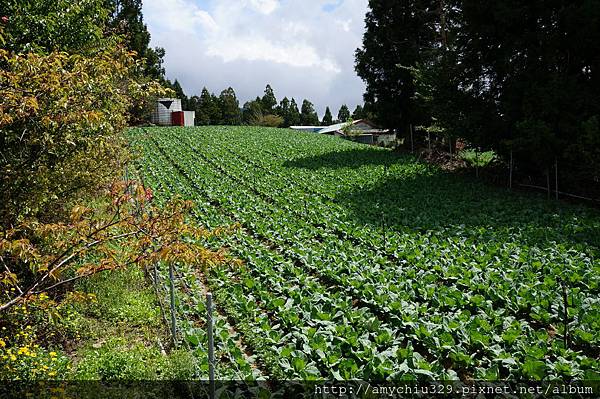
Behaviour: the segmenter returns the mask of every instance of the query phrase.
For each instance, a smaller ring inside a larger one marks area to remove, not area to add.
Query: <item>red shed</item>
[[[184,112],[182,111],[175,111],[171,113],[171,121],[173,126],[184,126]]]

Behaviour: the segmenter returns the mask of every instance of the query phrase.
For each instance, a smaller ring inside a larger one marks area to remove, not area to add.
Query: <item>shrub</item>
[[[282,126],[284,122],[283,118],[277,115],[269,114],[265,115],[260,115],[256,118],[252,122],[253,125],[269,127],[278,127]]]
[[[492,163],[497,157],[494,151],[478,152],[472,149],[467,149],[459,152],[459,157],[465,161],[469,165],[475,167],[485,167]]]
[[[123,169],[118,167],[128,158],[122,132],[127,123],[127,111],[131,104],[161,90],[157,84],[141,84],[131,77],[137,65],[131,54],[121,48],[111,48],[91,57],[55,52],[45,55],[34,54],[18,55],[0,49],[0,62],[7,66],[0,70],[0,96],[2,100],[0,107],[0,146],[2,154],[0,158],[0,221],[3,226],[13,225],[20,220],[32,217],[55,220],[67,201],[73,197],[80,198],[87,191],[95,192],[98,187],[114,179]]]

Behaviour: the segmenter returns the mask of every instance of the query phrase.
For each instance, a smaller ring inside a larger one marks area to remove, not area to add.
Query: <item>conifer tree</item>
[[[351,117],[350,112],[346,104],[343,104],[340,108],[338,112],[337,119],[339,123],[344,123]]]
[[[315,126],[319,126],[319,119],[317,114],[312,103],[306,99],[305,99],[302,104],[300,116],[300,122],[302,125]]]
[[[322,123],[322,126],[328,126],[333,124],[333,118],[329,107],[326,107],[325,113],[323,117]]]

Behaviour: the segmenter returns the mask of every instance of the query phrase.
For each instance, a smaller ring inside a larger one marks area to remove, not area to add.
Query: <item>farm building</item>
[[[324,128],[321,126],[290,126],[291,129],[296,130],[307,132],[318,132]]]
[[[303,126],[291,126],[290,128],[295,130],[315,132],[320,134],[333,135],[341,137],[366,144],[387,145],[394,142],[396,139],[396,134],[387,129],[381,129],[368,120],[360,119],[352,122],[348,129],[345,129],[347,123],[339,123],[325,127]],[[348,134],[344,131],[347,130]]]
[[[163,126],[194,126],[195,115],[195,111],[183,111],[182,109],[181,100],[176,98],[159,98],[156,103],[152,115],[152,123]]]

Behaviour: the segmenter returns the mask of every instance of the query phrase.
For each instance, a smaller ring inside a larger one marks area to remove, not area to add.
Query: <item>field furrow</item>
[[[227,247],[231,256],[241,259],[244,266],[211,270],[205,277],[206,286],[214,292],[229,329],[233,326],[265,372],[276,378],[377,378],[545,378],[551,376],[582,378],[597,375],[599,369],[600,319],[600,219],[594,210],[551,203],[535,196],[514,195],[484,185],[468,177],[449,175],[408,157],[330,137],[274,129],[213,127],[188,129],[179,128],[131,130],[131,141],[145,151],[138,167],[148,185],[156,189],[158,202],[176,195],[195,201],[195,222],[212,228],[237,224],[241,227],[231,234],[204,242],[212,248]]]

